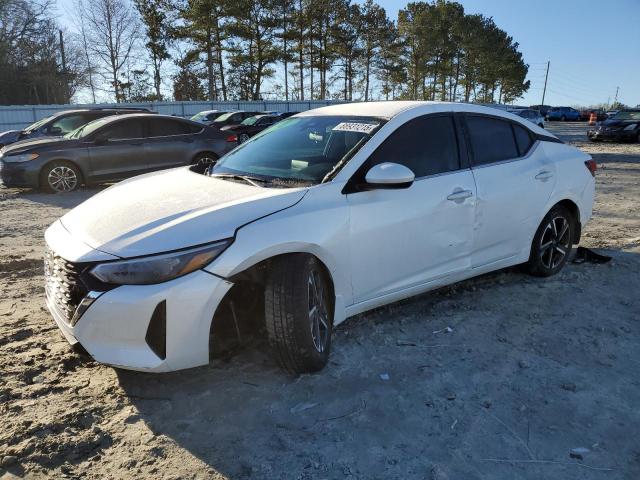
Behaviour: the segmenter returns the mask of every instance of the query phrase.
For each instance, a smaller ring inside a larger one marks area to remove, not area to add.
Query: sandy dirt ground
[[[570,264],[559,275],[545,280],[529,277],[514,269],[490,274],[352,318],[336,330],[329,367],[317,374],[291,377],[278,370],[261,344],[203,368],[163,375],[138,374],[102,366],[70,349],[44,307],[42,261],[44,228],[97,190],[54,196],[0,187],[0,478],[124,478],[449,479],[640,479],[640,145],[587,144],[584,124],[551,124],[550,129],[594,156],[600,167],[594,218],[584,231],[582,245],[598,248],[614,258],[608,265]]]

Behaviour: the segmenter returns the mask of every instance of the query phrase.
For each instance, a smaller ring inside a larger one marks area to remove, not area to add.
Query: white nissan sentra
[[[185,167],[143,175],[108,188],[67,213],[46,231],[45,275],[48,308],[68,341],[81,344],[97,361],[124,368],[156,373],[208,364],[216,320],[232,296],[240,304],[259,298],[266,334],[278,363],[291,373],[320,370],[328,361],[332,329],[348,317],[373,308],[490,271],[524,263],[531,275],[550,276],[562,269],[593,210],[595,164],[591,157],[516,115],[470,104],[418,102],[373,102],[331,106],[302,113],[282,121],[227,154],[204,173]]]

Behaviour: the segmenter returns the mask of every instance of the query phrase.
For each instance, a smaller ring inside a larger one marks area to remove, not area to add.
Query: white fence
[[[243,101],[221,102],[196,101],[192,102],[159,102],[120,104],[87,104],[51,105],[0,106],[0,132],[8,130],[21,129],[37,121],[60,111],[78,108],[89,108],[117,106],[145,107],[162,114],[173,115],[187,118],[203,110],[237,110],[264,111],[301,111],[344,102],[325,100],[314,100],[310,101]]]

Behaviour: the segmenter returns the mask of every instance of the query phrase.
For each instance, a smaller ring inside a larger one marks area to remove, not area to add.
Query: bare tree
[[[96,71],[95,62],[93,61],[89,51],[89,44],[87,36],[87,32],[84,3],[83,0],[77,0],[74,3],[74,7],[73,22],[76,30],[75,35],[76,42],[81,52],[84,62],[84,69],[86,73],[87,85],[91,91],[92,103],[96,104],[96,89],[94,77]]]
[[[100,74],[111,84],[116,102],[121,102],[124,98],[122,87],[121,75],[130,60],[139,38],[140,26],[136,12],[126,0],[84,0],[81,15],[84,19],[87,53],[97,60]]]

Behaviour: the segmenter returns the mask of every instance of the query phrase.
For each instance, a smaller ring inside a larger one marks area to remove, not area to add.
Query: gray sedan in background
[[[196,164],[203,170],[237,144],[225,141],[225,136],[218,130],[189,120],[154,114],[130,114],[107,117],[93,121],[60,138],[44,138],[20,141],[0,150],[0,178],[6,186],[19,187],[39,187],[48,192],[65,192],[74,190],[82,184],[91,184],[114,181],[152,171],[185,165]]]

